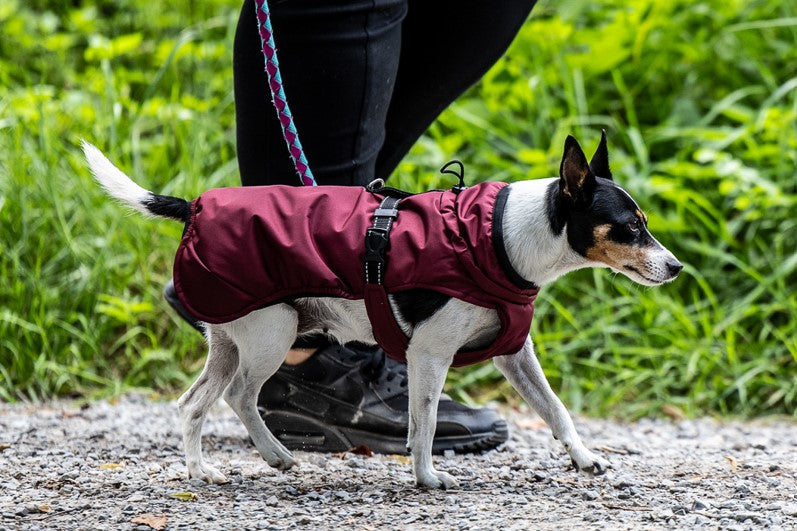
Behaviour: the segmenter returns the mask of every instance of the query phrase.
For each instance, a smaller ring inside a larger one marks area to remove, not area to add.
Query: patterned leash
[[[296,170],[299,175],[302,184],[306,186],[316,186],[317,184],[311,171],[303,150],[286,97],[282,82],[268,6],[266,0],[255,0],[259,32],[261,39],[263,52],[265,59],[265,69],[267,73],[269,86],[272,98],[288,149]]]

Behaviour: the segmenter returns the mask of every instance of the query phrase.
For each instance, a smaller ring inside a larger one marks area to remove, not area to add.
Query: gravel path
[[[572,471],[568,459],[543,423],[532,415],[507,410],[513,434],[504,448],[481,455],[448,455],[437,459],[437,467],[458,477],[462,486],[454,492],[415,490],[407,457],[296,453],[301,465],[285,474],[271,469],[255,454],[238,419],[221,403],[212,410],[205,427],[204,447],[208,461],[219,465],[232,481],[226,486],[210,486],[186,481],[175,406],[131,394],[114,404],[99,402],[79,409],[67,403],[12,406],[0,404],[0,529],[281,529],[292,528],[417,529],[718,528],[797,528],[797,423],[784,421],[718,423],[707,419],[674,423],[657,419],[625,424],[584,418],[577,423],[585,443],[610,459],[615,469],[595,479]]]

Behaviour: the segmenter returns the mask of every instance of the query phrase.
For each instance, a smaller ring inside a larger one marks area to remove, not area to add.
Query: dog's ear
[[[595,176],[607,179],[612,180],[612,176],[609,164],[609,159],[607,145],[606,131],[602,129],[601,139],[598,147],[589,164],[591,171]]]
[[[560,167],[560,189],[563,195],[574,202],[577,206],[582,206],[591,201],[596,184],[595,176],[591,170],[581,147],[573,136],[569,135],[565,142],[564,152]]]

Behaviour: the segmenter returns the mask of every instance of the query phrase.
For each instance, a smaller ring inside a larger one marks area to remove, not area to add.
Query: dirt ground
[[[595,529],[710,528],[714,529],[797,528],[797,423],[789,420],[742,422],[644,420],[630,425],[599,419],[578,419],[577,426],[586,443],[611,461],[613,468],[603,476],[589,477],[573,471],[569,459],[543,422],[527,412],[502,411],[510,420],[511,438],[502,448],[479,455],[448,455],[437,458],[437,467],[455,475],[461,481],[458,490],[432,491],[415,489],[407,456],[296,453],[301,465],[285,473],[270,469],[254,451],[241,424],[225,404],[215,406],[204,429],[205,456],[232,479],[228,485],[210,486],[186,479],[175,405],[131,394],[114,403],[98,402],[80,408],[65,402],[40,405],[0,405],[0,529],[284,529],[302,527],[309,529]]]

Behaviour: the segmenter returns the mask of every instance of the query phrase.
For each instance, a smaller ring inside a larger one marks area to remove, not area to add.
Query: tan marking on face
[[[595,227],[594,232],[594,245],[586,250],[586,256],[589,260],[602,263],[618,270],[624,270],[628,264],[639,270],[644,270],[644,266],[647,256],[647,250],[643,247],[617,243],[607,237],[612,225],[606,224]]]
[[[641,210],[637,209],[635,212],[635,215],[640,219],[647,225],[648,219],[646,215]]]

